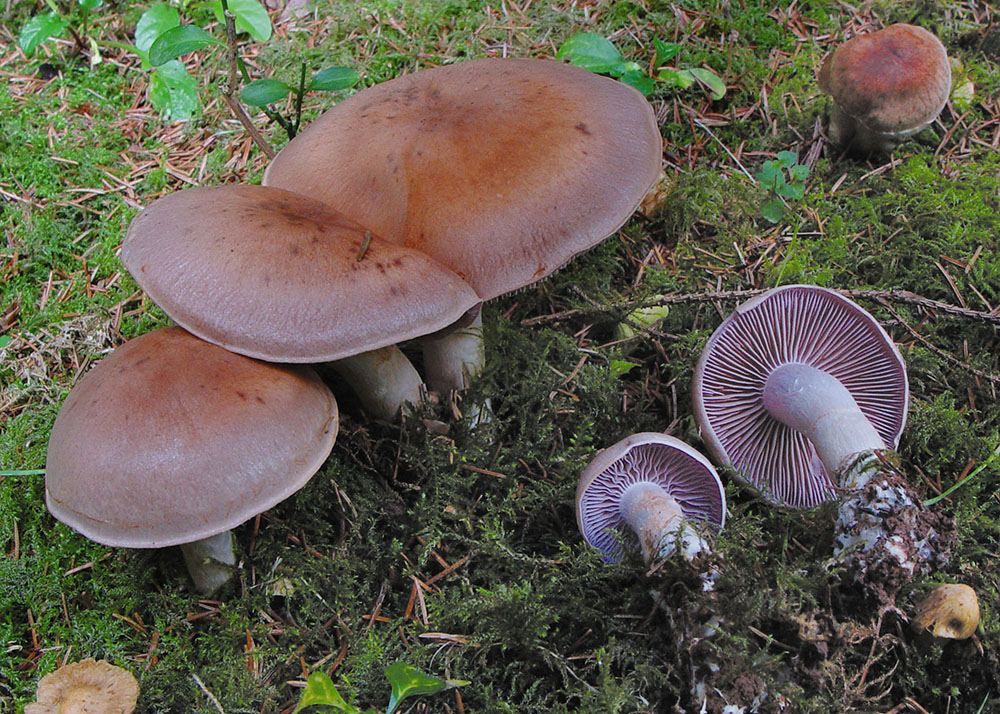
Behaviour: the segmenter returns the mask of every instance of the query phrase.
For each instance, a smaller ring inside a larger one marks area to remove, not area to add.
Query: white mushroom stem
[[[763,392],[763,402],[768,412],[776,419],[799,432],[812,443],[829,474],[835,478],[856,455],[864,452],[885,449],[886,445],[845,386],[833,376],[810,365],[793,363],[779,366],[767,378]]]
[[[428,388],[446,397],[451,390],[465,390],[469,385],[469,380],[480,372],[485,364],[485,350],[483,342],[483,325],[481,311],[471,324],[442,336],[423,340],[424,364]]]
[[[891,566],[892,570],[908,578],[930,566],[936,556],[932,544],[938,537],[921,504],[906,481],[883,466],[876,453],[888,448],[845,387],[831,375],[808,365],[790,364],[777,367],[765,382],[763,401],[769,413],[810,440],[828,472],[838,483],[842,492],[835,529],[834,557],[851,558],[855,565],[855,578],[861,580],[871,568]]]
[[[394,344],[332,362],[331,366],[349,382],[367,411],[378,418],[390,421],[396,418],[405,403],[418,404],[423,397],[424,385],[418,373],[406,356]]]
[[[225,584],[231,577],[236,564],[236,558],[232,543],[232,532],[228,530],[214,536],[180,545],[190,575],[198,592],[202,594],[209,594]]]
[[[649,482],[637,482],[626,489],[619,502],[619,510],[622,516],[638,536],[644,557],[648,563],[665,558],[675,553],[679,538],[682,555],[689,561],[702,552],[708,550],[707,543],[685,517],[679,504],[660,485]]]

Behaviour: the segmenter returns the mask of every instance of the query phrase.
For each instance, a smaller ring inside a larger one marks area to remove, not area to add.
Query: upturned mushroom
[[[659,176],[663,143],[651,108],[639,92],[623,84],[573,66],[540,59],[477,59],[416,72],[366,89],[336,105],[285,146],[265,171],[263,183],[316,198],[345,213],[382,239],[428,255],[463,278],[483,301],[535,283],[615,232],[634,211]],[[428,386],[439,392],[464,388],[467,374],[479,370],[483,362],[480,321],[434,345],[428,363]]]
[[[938,38],[923,28],[907,24],[895,24],[878,31],[856,36],[837,48],[824,62],[818,76],[820,89],[834,98],[828,134],[832,141],[862,153],[888,151],[899,141],[920,131],[937,117],[947,102],[951,87],[951,67],[944,47]]]
[[[423,252],[392,243],[317,200],[277,188],[231,185],[188,189],[169,194],[144,209],[131,223],[122,247],[122,260],[137,282],[174,321],[197,336],[238,353],[276,363],[331,363],[346,376],[369,411],[391,420],[404,402],[419,403],[423,381],[395,344],[449,327],[480,303],[478,296],[461,277]]]
[[[101,545],[142,549],[180,545],[196,589],[207,594],[229,580],[235,562],[230,529],[273,506],[301,488],[324,463],[333,446],[338,426],[338,409],[332,394],[309,367],[266,364],[225,350],[173,326],[148,333],[123,344],[101,361],[70,391],[57,416],[49,439],[45,479],[47,507],[56,518]]]
[[[695,414],[705,443],[718,461],[732,466],[738,476],[776,505],[808,508],[838,496],[840,501],[836,531],[836,554],[851,554],[860,574],[881,564],[908,577],[946,559],[946,553],[935,553],[937,517],[926,510],[906,480],[884,463],[887,453],[894,449],[905,423],[908,383],[903,361],[891,339],[870,314],[834,291],[805,284],[775,288],[739,306],[714,332],[705,347],[695,371],[693,387]]]
[[[23,714],[130,714],[134,711],[139,693],[138,683],[131,673],[104,660],[97,661],[90,658],[78,662],[65,665],[42,677],[37,686],[36,701],[25,705]]]
[[[622,558],[622,542],[638,544],[647,562],[662,559],[678,551],[689,561],[710,549],[704,535],[707,531],[721,529],[725,521],[725,494],[720,480],[709,460],[680,440],[660,433],[647,432],[632,435],[601,451],[583,471],[578,485],[576,499],[578,524],[586,542],[601,552],[604,561],[615,562]]]

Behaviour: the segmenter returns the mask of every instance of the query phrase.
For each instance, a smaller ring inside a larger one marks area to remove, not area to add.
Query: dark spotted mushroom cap
[[[774,368],[785,363],[804,363],[833,375],[848,389],[860,408],[889,448],[895,448],[905,423],[909,386],[902,357],[887,334],[871,315],[850,300],[833,291],[815,286],[793,285],[773,289],[740,305],[713,333],[703,351],[695,371],[693,387],[695,414],[705,443],[717,460],[735,468],[737,474],[766,498],[777,505],[810,508],[832,497],[834,485],[809,440],[769,415],[761,401],[765,381]]]
[[[191,542],[222,533],[270,508],[301,488],[325,461],[332,448],[338,428],[338,410],[333,395],[311,368],[298,365],[274,365],[244,357],[202,340],[175,326],[142,335],[117,348],[87,373],[66,398],[53,425],[48,446],[45,481],[47,506],[55,517],[96,542],[117,547],[156,548]]]
[[[889,26],[879,31],[856,36],[841,45],[827,58],[820,71],[818,78],[820,88],[831,96],[847,114],[873,131],[886,134],[909,133],[933,121],[945,105],[951,90],[951,68],[945,48],[937,37],[923,28],[903,23]]]
[[[627,220],[659,176],[663,144],[651,107],[641,94],[629,86],[573,66],[540,59],[477,59],[416,72],[366,89],[335,105],[283,148],[265,172],[263,183],[317,198],[342,211],[390,242],[425,252],[466,279],[485,300],[538,281],[614,232]]]
[[[230,185],[179,190],[154,202],[133,220],[122,246],[122,261],[141,287],[175,322],[202,338],[245,355],[276,362],[315,363],[339,359],[444,329],[480,302],[472,288],[450,270],[420,252],[389,243],[333,209],[313,199],[276,188]]]
[[[632,542],[637,539],[620,513],[619,506],[623,494],[633,484],[647,482],[659,485],[676,501],[687,518],[704,522],[721,529],[725,521],[725,496],[722,484],[709,460],[681,440],[661,433],[646,432],[634,434],[599,452],[582,473],[576,495],[578,525],[587,543],[600,551],[605,561],[616,562],[622,558],[621,541]]]

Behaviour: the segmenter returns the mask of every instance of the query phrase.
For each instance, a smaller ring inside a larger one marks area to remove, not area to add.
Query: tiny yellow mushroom
[[[974,633],[979,623],[980,611],[977,595],[973,588],[963,584],[944,584],[936,587],[917,605],[914,623],[921,629],[927,629],[936,637],[952,639],[967,639]]]

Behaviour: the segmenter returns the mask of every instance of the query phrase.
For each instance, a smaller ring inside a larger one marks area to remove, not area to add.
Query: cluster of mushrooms
[[[57,518],[99,543],[139,549],[181,545],[197,590],[207,594],[227,581],[236,563],[230,530],[301,488],[327,459],[336,437],[339,416],[334,396],[309,365],[329,363],[342,374],[372,415],[392,420],[405,403],[461,389],[484,362],[479,310],[482,302],[534,283],[619,229],[658,181],[662,139],[649,103],[631,87],[575,67],[544,60],[478,59],[417,72],[362,91],[331,109],[283,149],[266,170],[262,186],[234,185],[182,190],[159,199],[134,218],[122,247],[122,261],[142,288],[177,324],[126,342],[90,371],[67,397],[51,432],[46,475],[46,504]],[[806,509],[837,498],[836,556],[849,559],[858,579],[876,569],[906,581],[946,562],[937,521],[891,464],[906,417],[908,386],[902,356],[872,316],[835,291],[804,285],[779,287],[742,305],[712,335],[696,368],[692,397],[702,437],[712,456],[775,505]],[[612,562],[636,542],[649,562],[677,553],[692,561],[710,550],[710,531],[724,526],[726,493],[710,460],[674,437],[643,432],[603,450],[582,474],[577,497],[578,522],[585,539]],[[950,90],[950,67],[941,42],[919,27],[896,25],[846,42],[821,67],[819,86],[834,97],[830,139],[863,152],[879,151],[928,124],[940,113]],[[426,381],[396,345],[412,339],[423,345]]]

